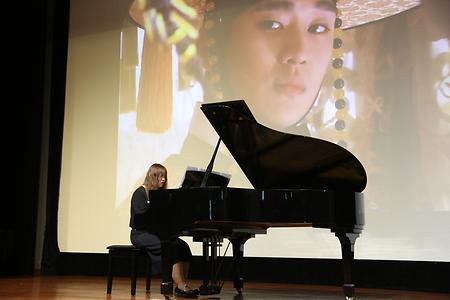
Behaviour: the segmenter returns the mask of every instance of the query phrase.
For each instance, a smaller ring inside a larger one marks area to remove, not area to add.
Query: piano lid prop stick
[[[212,171],[214,162],[221,140],[220,136],[216,146],[212,157],[210,162],[209,163],[202,181],[200,187],[206,187],[206,184],[210,174]]]

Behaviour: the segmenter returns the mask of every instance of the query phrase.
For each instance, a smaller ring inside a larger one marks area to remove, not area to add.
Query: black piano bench
[[[111,245],[107,247],[108,251],[108,262],[107,285],[107,294],[111,294],[112,290],[113,270],[113,259],[118,257],[127,258],[131,259],[131,268],[130,272],[131,282],[131,295],[135,296],[136,292],[137,266],[136,263],[138,257],[144,257],[146,264],[146,292],[149,292],[150,288],[152,271],[152,262],[151,257],[147,254],[147,250],[143,248],[139,248],[132,245]]]

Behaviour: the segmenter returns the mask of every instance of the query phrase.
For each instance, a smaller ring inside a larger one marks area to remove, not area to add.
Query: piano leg
[[[242,294],[242,290],[244,282],[244,280],[241,276],[241,271],[242,271],[241,267],[244,253],[244,245],[247,240],[253,236],[250,235],[242,235],[244,236],[230,237],[229,239],[232,244],[233,250],[233,278],[234,276],[233,285],[236,290],[237,290],[238,294]]]
[[[172,256],[171,249],[170,245],[167,240],[161,240],[161,247],[162,269],[162,280],[160,288],[162,293],[165,297],[167,299],[172,297],[173,293],[172,269]]]
[[[354,256],[354,245],[355,241],[359,234],[355,233],[336,232],[335,234],[338,238],[340,242],[341,246],[342,255],[343,261],[344,281],[343,288],[344,294],[347,300],[353,299],[354,295],[354,285],[352,281],[352,271]]]
[[[209,240],[204,238],[202,244],[202,251],[203,279],[203,286],[205,286],[205,287],[209,285],[210,276],[209,272],[209,268],[210,268],[208,263],[210,258],[209,257]]]
[[[209,236],[203,237],[203,258],[204,272],[203,283],[200,287],[200,295],[208,295],[219,294],[221,290],[221,286],[218,281],[218,271],[219,271],[217,263],[217,248],[221,246],[222,238],[213,235]]]

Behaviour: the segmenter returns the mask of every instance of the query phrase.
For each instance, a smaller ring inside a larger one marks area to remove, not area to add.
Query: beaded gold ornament
[[[336,130],[336,143],[344,148],[348,146],[345,140],[346,136],[345,128],[346,129],[348,117],[348,104],[345,95],[345,82],[343,78],[344,57],[342,49],[343,45],[343,35],[341,14],[341,10],[337,8],[336,15],[334,33],[335,33],[333,43],[333,55],[332,62],[334,83],[333,81],[333,94],[336,111],[335,115],[336,119],[334,126]]]

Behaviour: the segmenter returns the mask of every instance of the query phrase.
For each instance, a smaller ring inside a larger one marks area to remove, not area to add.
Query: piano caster
[[[233,283],[233,287],[239,292],[237,293],[241,293],[242,291],[242,290],[244,283],[244,279],[240,277],[235,279],[234,279]]]
[[[244,299],[243,294],[241,289],[235,289],[237,290],[237,294],[233,296],[233,300],[242,300]]]
[[[354,294],[354,284],[344,284],[343,287],[345,298],[347,300],[353,300]]]

